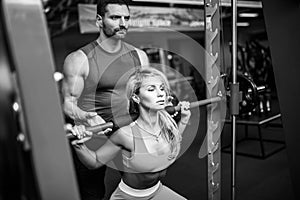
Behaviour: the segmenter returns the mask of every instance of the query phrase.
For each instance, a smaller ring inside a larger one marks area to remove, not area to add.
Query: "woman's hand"
[[[71,131],[72,135],[76,137],[76,139],[71,142],[72,145],[76,147],[80,147],[80,145],[81,145],[85,142],[91,139],[92,138],[92,134],[94,133],[91,132],[86,130],[85,127],[86,126],[81,125],[77,125],[71,128],[73,129],[69,130]]]
[[[179,104],[181,108],[181,118],[180,122],[186,125],[187,124],[189,120],[191,115],[190,106],[190,102],[186,101],[182,101],[180,102],[179,103]]]

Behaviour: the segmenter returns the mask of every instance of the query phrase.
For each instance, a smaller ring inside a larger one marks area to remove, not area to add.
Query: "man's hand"
[[[87,126],[94,126],[96,125],[105,123],[105,120],[95,112],[83,112],[81,117],[78,118],[74,120],[76,125],[80,125],[79,124]]]
[[[85,116],[87,124],[87,125],[91,126],[95,126],[96,125],[105,123],[105,120],[101,117],[95,112],[86,112],[86,116]]]
[[[76,138],[71,141],[71,144],[77,147],[78,147],[83,144],[87,141],[91,139],[93,135],[93,132],[86,130],[86,127],[82,125],[75,125],[73,128],[71,124],[66,124],[65,127],[64,127],[67,132],[69,132],[69,134],[67,134],[67,137],[72,138],[69,136],[74,135],[72,136]],[[111,128],[108,128],[103,131],[97,133],[98,135],[101,134],[106,134],[112,130]]]
[[[87,127],[93,126],[97,126],[95,125],[106,123],[104,119],[95,112],[84,112],[84,115],[79,120],[75,120],[75,124],[78,125],[83,125]],[[96,135],[101,135],[109,133],[109,132],[113,130],[109,128],[103,131],[99,131],[101,132],[96,133]]]

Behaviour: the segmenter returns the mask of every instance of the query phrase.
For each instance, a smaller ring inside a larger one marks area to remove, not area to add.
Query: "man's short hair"
[[[106,9],[108,4],[113,4],[126,5],[129,10],[129,6],[127,1],[125,0],[99,0],[97,4],[97,14],[98,14],[103,17],[107,11]]]

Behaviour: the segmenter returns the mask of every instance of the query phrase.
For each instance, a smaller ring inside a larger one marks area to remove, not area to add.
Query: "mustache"
[[[122,26],[120,27],[115,29],[115,33],[116,32],[123,30],[121,31],[127,31],[129,29],[124,26]]]

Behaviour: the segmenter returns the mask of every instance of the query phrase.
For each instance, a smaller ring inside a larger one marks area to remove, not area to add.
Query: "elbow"
[[[101,167],[102,165],[103,167],[103,164],[97,161],[85,160],[81,160],[81,161],[85,166],[87,168],[90,170],[93,170]]]
[[[105,165],[105,164],[98,159],[97,155],[94,155],[93,158],[91,158],[87,160],[83,161],[84,165],[90,170],[93,170],[101,167]]]
[[[89,170],[93,170],[98,168],[97,165],[86,165],[86,166]],[[100,166],[99,165],[99,167],[100,167]]]
[[[99,168],[105,165],[105,164],[103,161],[102,163],[98,156],[96,153],[96,161],[94,167],[93,165],[93,169]]]
[[[89,170],[93,170],[99,168],[103,166],[103,164],[99,162],[96,162],[96,163],[85,165]]]

